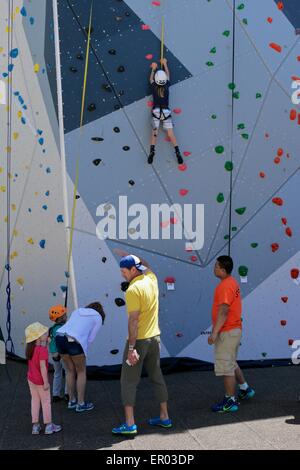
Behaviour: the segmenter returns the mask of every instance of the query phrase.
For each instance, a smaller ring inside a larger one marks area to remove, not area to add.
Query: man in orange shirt
[[[214,274],[221,281],[215,290],[212,312],[212,322],[213,326],[212,333],[208,339],[208,343],[215,346],[215,376],[223,376],[225,390],[226,394],[223,401],[213,406],[211,411],[220,412],[230,412],[237,411],[239,404],[235,396],[236,388],[236,381],[239,385],[238,399],[244,399],[251,398],[255,395],[255,391],[246,382],[243,374],[236,361],[242,333],[242,305],[240,289],[238,283],[231,275],[233,268],[233,262],[231,256],[220,256],[217,259],[214,269]]]

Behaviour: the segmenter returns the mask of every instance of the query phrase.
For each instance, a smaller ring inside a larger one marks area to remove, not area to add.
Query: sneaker
[[[77,404],[76,408],[76,412],[82,412],[92,410],[94,408],[94,404],[90,402],[85,402],[82,404]]]
[[[230,397],[224,397],[223,401],[217,404],[213,405],[211,409],[212,409],[213,412],[225,413],[226,412],[233,412],[238,411],[239,407],[238,406],[238,402]]]
[[[184,163],[183,159],[180,153],[178,152],[177,151],[176,155],[179,166],[180,165]]]
[[[75,401],[69,401],[68,404],[68,409],[75,409],[77,406],[77,400],[73,400]]]
[[[250,387],[249,387],[245,390],[239,389],[238,395],[238,399],[240,400],[247,399],[254,397],[255,393],[254,389],[253,389]]]
[[[45,428],[45,434],[47,435],[59,432],[62,430],[62,426],[54,424],[55,423],[49,423],[51,424],[47,424]]]
[[[155,154],[154,152],[150,152],[150,153],[148,157],[148,164],[152,164],[153,162],[153,161]]]
[[[53,395],[52,400],[53,403],[58,402],[62,400],[60,396],[54,396]]]
[[[40,424],[35,423],[34,425],[33,423],[32,430],[32,435],[36,435],[40,434],[41,428]]]
[[[171,428],[173,424],[172,425],[172,420],[170,419],[169,418],[164,420],[160,419],[160,417],[154,417],[156,418],[151,418],[148,422],[149,425],[155,426],[159,426],[165,428]]]
[[[130,426],[129,427],[126,423],[124,424],[123,424],[119,427],[114,428],[112,429],[112,433],[116,435],[133,435],[137,434],[137,427],[135,424]]]

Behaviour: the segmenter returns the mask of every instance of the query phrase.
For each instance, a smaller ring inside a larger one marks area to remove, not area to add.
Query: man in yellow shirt
[[[128,317],[128,337],[124,352],[121,376],[121,387],[122,401],[124,406],[126,422],[119,427],[112,429],[113,434],[122,435],[132,435],[138,433],[134,418],[134,409],[137,387],[139,383],[143,366],[143,364],[154,386],[155,395],[160,404],[160,416],[149,420],[149,424],[166,428],[172,427],[172,422],[169,418],[167,405],[168,395],[165,383],[160,366],[160,331],[158,322],[159,300],[159,292],[157,279],[147,263],[134,255],[129,255],[121,250],[113,250],[122,257],[120,264],[121,273],[129,285],[125,295]]]

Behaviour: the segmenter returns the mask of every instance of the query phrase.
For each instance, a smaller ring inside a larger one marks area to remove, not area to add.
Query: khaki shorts
[[[242,333],[241,329],[233,329],[233,330],[222,332],[219,334],[215,343],[215,376],[234,376],[235,370],[238,366],[236,361]]]

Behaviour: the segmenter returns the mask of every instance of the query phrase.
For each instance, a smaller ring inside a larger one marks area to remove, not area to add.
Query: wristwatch
[[[129,345],[129,349],[128,347],[129,351],[133,351],[134,349],[134,345]]]

